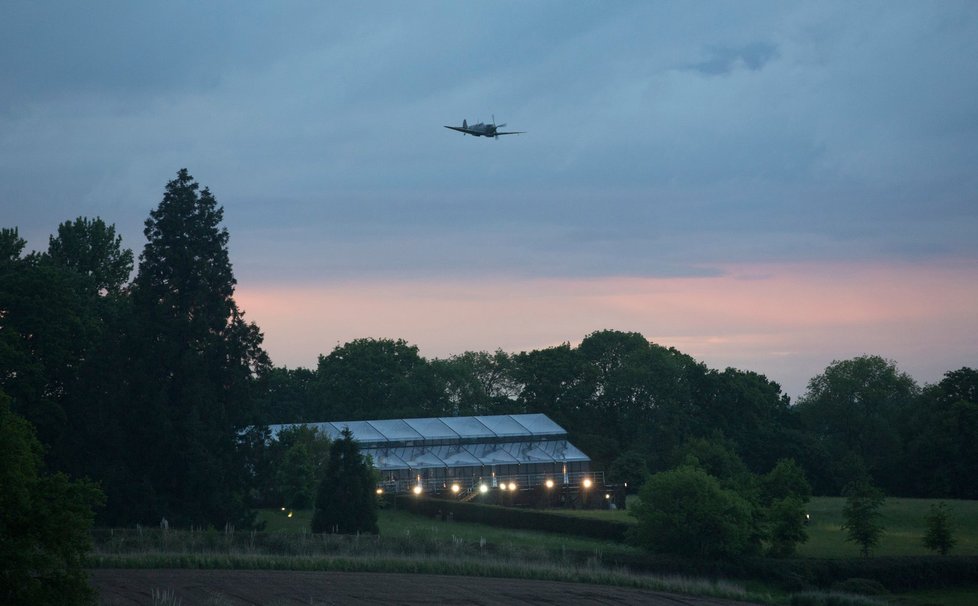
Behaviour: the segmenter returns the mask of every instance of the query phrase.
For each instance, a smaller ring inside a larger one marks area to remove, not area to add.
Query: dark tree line
[[[730,368],[716,371],[677,350],[652,343],[640,334],[606,330],[587,335],[578,346],[564,345],[520,353],[467,352],[447,359],[426,360],[404,340],[358,339],[321,356],[316,369],[272,368],[260,409],[265,423],[310,421],[543,412],[570,431],[571,439],[615,480],[638,484],[647,473],[673,469],[700,442],[719,444],[735,453],[749,471],[763,475],[784,458],[800,463],[817,494],[838,495],[851,481],[867,477],[891,495],[929,497],[978,498],[972,478],[978,471],[978,371],[968,368],[948,372],[941,382],[921,388],[893,362],[874,355],[835,362],[811,380],[805,394],[794,406],[776,383],[759,374]]]
[[[228,231],[220,225],[224,212],[208,189],[201,190],[185,169],[166,185],[163,199],[145,222],[146,241],[134,280],[127,282],[133,266],[133,253],[123,248],[113,226],[83,218],[60,225],[46,252],[24,254],[25,243],[14,228],[0,231],[0,389],[11,397],[13,410],[34,424],[51,468],[98,481],[108,498],[101,523],[159,522],[165,516],[170,523],[220,526],[250,523],[249,490],[251,482],[241,430],[256,423],[259,382],[270,366],[257,325],[245,321],[233,298],[235,282],[227,253]]]
[[[0,229],[0,390],[10,397],[12,411],[33,424],[50,469],[99,482],[107,497],[100,524],[154,523],[165,517],[174,525],[249,525],[252,506],[262,502],[310,502],[316,474],[323,473],[325,446],[308,436],[291,436],[288,443],[270,447],[266,423],[541,412],[553,418],[611,479],[637,485],[649,474],[683,465],[691,454],[715,478],[743,471],[763,475],[787,458],[800,464],[817,494],[839,494],[851,480],[867,476],[888,494],[978,499],[978,372],[967,367],[948,373],[940,383],[921,387],[889,361],[873,355],[835,362],[812,380],[805,395],[793,406],[778,384],[759,374],[735,369],[715,370],[675,349],[651,343],[642,334],[607,330],[586,335],[578,346],[568,344],[525,352],[467,352],[445,359],[424,359],[413,345],[394,339],[360,339],[338,346],[311,369],[273,367],[264,351],[259,327],[245,320],[234,299],[235,280],[228,256],[228,236],[216,198],[182,169],[165,187],[163,198],[145,222],[146,242],[131,280],[135,259],[110,224],[81,217],[58,226],[46,252],[27,253],[16,229]],[[287,456],[296,473],[283,475],[281,464]]]

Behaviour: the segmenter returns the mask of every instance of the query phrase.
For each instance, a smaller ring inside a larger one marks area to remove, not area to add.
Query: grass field
[[[310,534],[312,511],[263,510],[259,517],[267,524],[265,533],[240,532],[202,531],[175,531],[170,541],[159,538],[159,532],[116,531],[116,537],[104,538],[92,559],[92,567],[218,568],[416,572],[581,581],[747,599],[760,603],[785,604],[789,597],[756,582],[716,581],[635,575],[605,564],[620,556],[641,554],[641,549],[629,545],[574,536],[494,527],[482,524],[444,521],[386,508],[379,513],[380,537],[357,537]],[[929,555],[921,541],[930,507],[939,501],[888,498],[882,512],[886,533],[874,556]],[[850,558],[858,555],[858,547],[846,541],[841,527],[844,498],[815,498],[811,503],[810,541],[799,549],[801,558]],[[958,544],[951,554],[978,555],[978,502],[945,501],[953,516]],[[900,594],[894,603],[911,606],[938,605],[955,606],[976,603],[974,588],[954,588]],[[626,511],[560,511],[572,520],[575,516],[634,522]]]
[[[891,556],[929,555],[933,553],[925,548],[922,541],[926,531],[926,520],[932,505],[941,501],[924,499],[887,498],[881,512],[885,530],[879,545],[871,555]],[[809,541],[799,547],[799,555],[805,557],[854,557],[859,555],[858,545],[845,541],[845,533],[841,528],[843,520],[842,510],[846,501],[842,498],[817,497],[812,499],[808,508],[811,515],[811,522],[808,528]],[[978,501],[964,501],[946,500],[954,525],[954,535],[958,543],[950,553],[956,555],[978,555]]]
[[[206,529],[189,530],[148,528],[98,530],[95,548],[88,558],[88,568],[159,569],[272,570],[430,574],[525,579],[596,584],[717,597],[767,604],[782,603],[761,587],[750,587],[734,580],[630,572],[615,563],[614,554],[638,552],[634,547],[572,536],[496,528],[483,525],[436,520],[401,511],[383,510],[380,515],[381,536],[310,534],[311,511],[286,512],[266,510],[259,513],[267,524],[265,532]]]
[[[619,544],[590,539],[500,528],[470,523],[446,523],[388,509],[380,511],[379,523],[382,535],[391,536],[401,534],[456,536],[469,540],[484,538],[489,542],[514,544],[531,543],[577,550],[597,550],[607,552],[635,552],[636,548]],[[887,498],[882,510],[882,522],[886,529],[879,546],[871,554],[881,556],[902,556],[929,555],[933,553],[923,546],[922,539],[926,531],[926,521],[931,506],[942,501],[924,499]],[[802,557],[827,558],[859,557],[859,546],[846,540],[842,526],[845,499],[836,497],[814,497],[808,505],[811,521],[808,527],[809,541],[799,546],[798,555]],[[950,553],[954,555],[978,555],[978,501],[945,500],[952,517],[957,544]],[[290,519],[283,511],[263,510],[260,517],[267,523],[267,531],[309,531],[312,511],[296,511]],[[627,511],[591,510],[552,510],[561,515],[603,519],[629,523],[636,522]],[[637,502],[630,497],[629,504]]]
[[[448,541],[459,540],[478,543],[483,541],[509,549],[528,545],[553,551],[566,550],[603,554],[626,553],[639,553],[641,549],[627,545],[583,537],[495,527],[483,524],[454,522],[446,522],[390,509],[381,509],[377,520],[383,537],[425,537]],[[266,522],[266,532],[309,532],[312,511],[295,511],[290,519],[285,512],[271,510],[262,510],[259,517]]]

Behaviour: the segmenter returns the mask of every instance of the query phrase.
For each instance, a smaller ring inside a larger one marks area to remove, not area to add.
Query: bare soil
[[[620,606],[746,606],[744,602],[695,597],[644,590],[574,583],[475,577],[374,573],[307,572],[298,571],[96,569],[92,571],[92,583],[99,592],[101,604],[115,606],[153,604],[153,592],[167,592],[177,599],[167,604],[218,606],[257,605],[313,605],[394,604],[415,605],[451,604],[481,606],[541,604],[566,605],[601,604]]]

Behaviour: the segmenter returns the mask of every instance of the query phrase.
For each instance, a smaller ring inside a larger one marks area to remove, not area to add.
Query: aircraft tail
[[[463,119],[463,123],[462,127],[464,128],[468,128],[467,124],[467,120],[465,119]]]

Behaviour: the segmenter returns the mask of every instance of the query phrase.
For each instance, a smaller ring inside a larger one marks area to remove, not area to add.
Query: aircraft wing
[[[483,132],[461,127],[450,126],[446,126],[443,127],[453,130],[467,134],[478,136],[482,136],[486,133]]]
[[[499,132],[498,131],[494,134],[498,136],[501,135],[522,134],[524,133],[528,131],[519,131]]]

